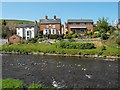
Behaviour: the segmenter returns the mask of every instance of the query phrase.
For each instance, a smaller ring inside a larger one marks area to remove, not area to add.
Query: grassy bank
[[[28,85],[27,85],[21,80],[10,78],[6,78],[8,79],[1,79],[0,81],[2,85],[1,85],[0,89],[5,90],[60,90],[54,87],[50,87],[52,88],[49,87],[49,88],[44,85],[39,83],[32,83]]]
[[[28,53],[32,53],[34,52],[39,53],[43,52],[41,53],[48,53],[57,54],[61,54],[76,55],[96,55],[111,56],[120,56],[120,51],[119,53],[120,47],[119,49],[115,47],[110,46],[106,46],[105,49],[106,50],[102,50],[103,47],[99,46],[93,49],[71,49],[61,48],[57,48],[57,43],[55,44],[49,45],[51,44],[37,43],[31,43],[29,44],[20,44],[4,45],[2,47],[2,51],[10,52],[14,51],[15,52],[19,52],[23,53],[21,52]]]

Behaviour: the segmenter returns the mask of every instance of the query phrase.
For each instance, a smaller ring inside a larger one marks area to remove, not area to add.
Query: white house
[[[16,27],[17,33],[17,35],[21,37],[22,37],[22,39],[28,40],[30,38],[35,38],[37,35],[38,28],[37,27],[35,24],[20,24]]]

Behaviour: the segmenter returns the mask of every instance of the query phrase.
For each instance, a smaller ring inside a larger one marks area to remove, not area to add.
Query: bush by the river
[[[41,84],[33,84],[35,83],[32,84],[28,86],[28,90],[34,90],[32,89],[43,90],[45,87]]]
[[[61,43],[57,45],[58,48],[62,48],[71,49],[91,49],[95,48],[94,43],[82,43],[68,42],[59,42]]]
[[[27,40],[29,41],[28,42],[32,43],[36,43],[37,42],[37,38],[31,38]]]
[[[22,80],[15,79],[11,78],[6,78],[8,79],[0,79],[0,84],[2,84],[0,88],[0,89],[5,90],[60,90],[54,87],[50,87],[48,89],[45,85],[36,83],[31,84],[27,85],[25,83],[24,84]]]
[[[8,90],[6,89],[17,90],[21,90],[22,87],[23,89],[23,82],[20,80],[8,78],[9,79],[3,79],[2,82],[2,90]]]

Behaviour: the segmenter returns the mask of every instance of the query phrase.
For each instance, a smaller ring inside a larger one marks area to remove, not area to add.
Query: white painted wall
[[[43,31],[43,35],[46,35],[46,33],[49,34],[58,34],[59,35],[60,34],[60,30],[52,29],[48,30],[50,29],[44,29]]]
[[[17,35],[23,38],[23,28],[16,28],[17,32]]]
[[[29,27],[25,28],[16,28],[17,32],[17,35],[21,36],[23,38],[24,36],[27,41],[27,37],[30,38],[35,38],[35,37],[37,34],[37,29],[36,29],[33,27],[29,28]],[[32,32],[28,35],[27,36],[27,31]]]

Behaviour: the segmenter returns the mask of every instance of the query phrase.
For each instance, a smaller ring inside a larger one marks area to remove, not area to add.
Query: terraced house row
[[[46,17],[44,19],[40,19],[39,24],[38,24],[36,20],[34,23],[35,24],[21,24],[16,27],[17,33],[17,35],[21,37],[21,38],[26,40],[30,38],[34,38],[38,36],[38,31],[40,30],[44,36],[45,35],[56,34],[58,35],[63,34],[67,34],[71,32],[71,31],[75,34],[79,34],[84,35],[85,32],[89,30],[93,32],[94,28],[94,23],[92,19],[68,19],[66,23],[62,24],[61,21],[61,19],[56,17],[55,15],[51,20],[48,16],[44,16]]]

